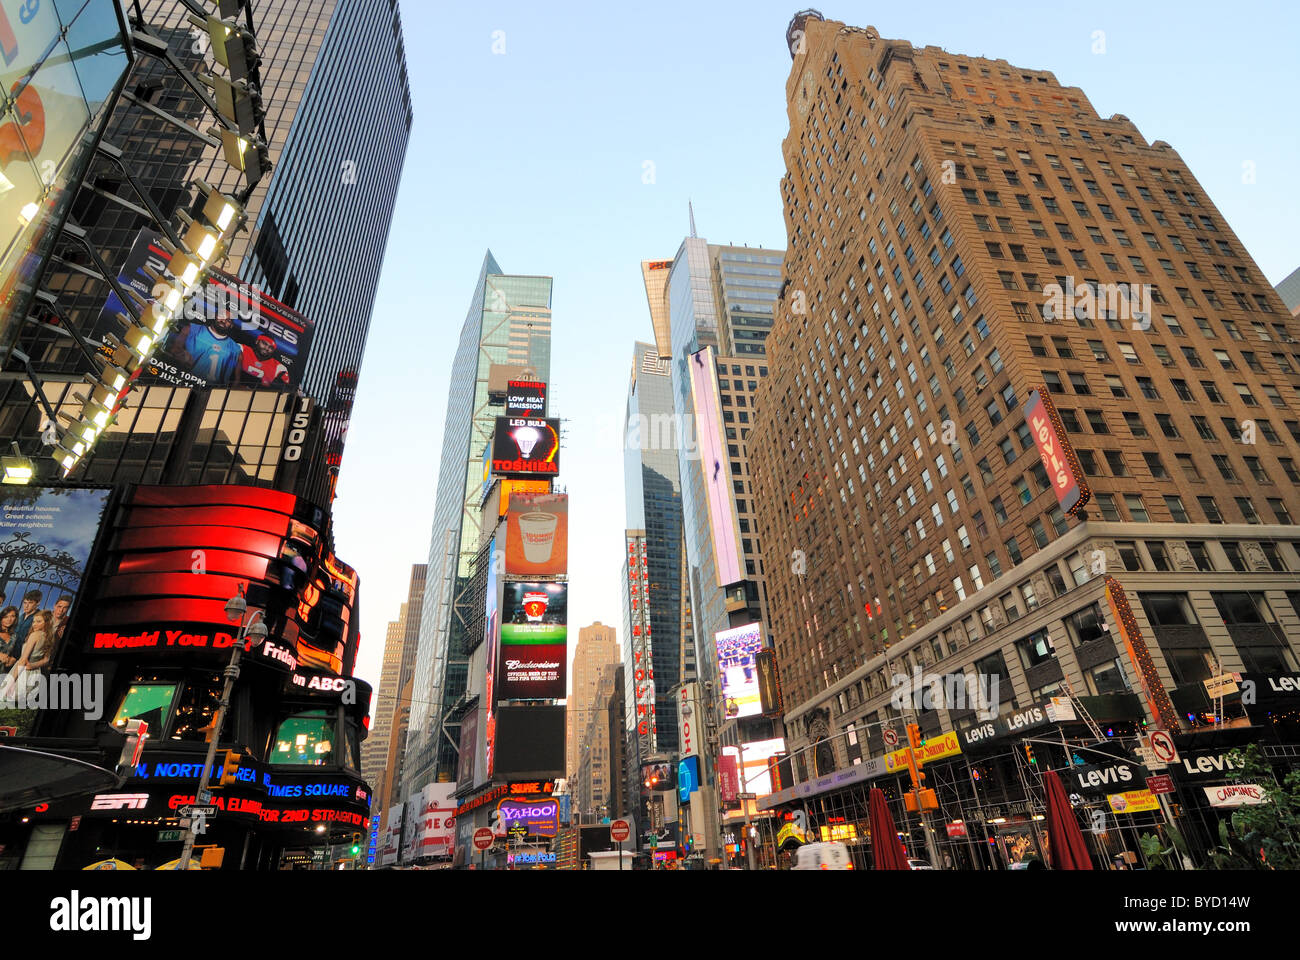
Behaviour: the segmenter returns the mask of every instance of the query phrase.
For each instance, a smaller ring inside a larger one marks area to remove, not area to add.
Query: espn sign
[[[1065,435],[1065,430],[1045,389],[1031,392],[1025,408],[1026,421],[1062,511],[1077,515],[1090,499],[1091,495],[1075,455]]]
[[[96,795],[91,802],[90,811],[145,810],[151,796],[147,793],[127,793],[125,794],[108,794]]]

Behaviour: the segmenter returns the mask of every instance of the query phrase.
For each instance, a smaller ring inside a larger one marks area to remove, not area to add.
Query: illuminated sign
[[[764,716],[777,717],[783,713],[783,701],[775,651],[769,648],[760,650],[756,656],[757,675],[759,687],[761,709]]]
[[[716,376],[715,352],[711,346],[691,355],[690,366],[695,423],[700,459],[699,467],[703,471],[714,554],[716,577],[719,586],[727,586],[744,579],[740,560],[738,519],[734,508],[732,481],[723,436],[721,409]]]
[[[547,384],[539,381],[508,380],[505,401],[505,412],[507,417],[545,417],[546,403]]]
[[[631,626],[631,647],[633,655],[633,677],[638,745],[641,756],[650,756],[657,752],[657,731],[653,659],[648,574],[646,567],[646,546],[644,538],[630,535],[627,539],[627,596],[629,608],[626,612]]]
[[[761,625],[755,623],[715,633],[715,642],[722,684],[725,715],[729,718],[756,716],[762,713],[757,662],[757,656],[763,648]]]
[[[126,794],[106,794],[96,795],[91,802],[90,811],[143,810],[147,808],[150,797],[148,793],[130,793]]]
[[[691,756],[699,753],[699,738],[698,727],[694,720],[698,702],[698,689],[695,683],[683,684],[679,692],[678,711],[678,725],[680,740],[680,752],[682,756]]]
[[[1119,632],[1129,658],[1137,670],[1142,683],[1144,695],[1152,715],[1165,729],[1176,730],[1180,728],[1177,713],[1157,671],[1124,589],[1116,578],[1106,576],[1105,580],[1107,601],[1112,616],[1119,627]]]
[[[671,268],[673,261],[671,260],[666,260],[662,261],[651,261],[646,264],[648,270],[662,270]]]
[[[542,699],[560,699],[566,696],[566,672],[567,644],[523,644],[502,647],[496,697],[501,700]]]
[[[567,494],[533,494],[515,493],[510,495],[506,518],[507,525],[505,559],[505,572],[508,576],[515,575],[542,577],[567,575],[568,520],[569,502]]]
[[[1063,426],[1051,400],[1046,391],[1035,390],[1030,393],[1025,410],[1026,422],[1033,437],[1044,467],[1062,510],[1077,515],[1091,498],[1091,493]]]
[[[845,841],[857,839],[856,825],[851,823],[835,823],[820,826],[820,836],[822,841]]]
[[[915,751],[916,761],[918,765],[961,753],[961,742],[957,732],[949,731],[940,736],[927,738],[923,746]],[[912,748],[907,748],[885,755],[885,766],[888,771],[904,770],[908,769],[908,755]]]
[[[677,768],[678,784],[678,797],[680,803],[685,804],[690,802],[690,795],[700,789],[699,756],[689,756],[679,761]]]
[[[494,821],[488,825],[497,836],[504,836],[513,829],[522,829],[524,835],[554,837],[559,829],[559,805],[557,800],[553,799],[534,801],[525,801],[510,799],[501,801],[495,812]]]
[[[784,738],[777,738],[761,741],[743,743],[743,754],[739,748],[733,746],[723,747],[723,759],[730,757],[734,760],[737,773],[737,793],[749,794],[761,796],[772,793],[771,775],[769,767],[769,759],[785,753],[786,747]],[[728,809],[733,809],[734,805],[728,803]]]
[[[559,471],[558,463],[560,440],[558,419],[497,417],[492,444],[491,473],[497,476],[556,476]]]
[[[544,852],[528,852],[507,854],[507,863],[516,865],[554,864],[558,856],[554,853],[542,851]]]
[[[172,629],[145,630],[137,634],[126,635],[106,631],[94,633],[92,648],[96,650],[110,650],[171,647],[190,648],[210,647],[216,649],[228,649],[236,643],[237,633],[222,631],[207,633],[192,632],[184,628]]]
[[[519,581],[506,583],[503,588],[501,635],[502,646],[537,644],[565,644],[567,640],[567,584],[553,581]]]

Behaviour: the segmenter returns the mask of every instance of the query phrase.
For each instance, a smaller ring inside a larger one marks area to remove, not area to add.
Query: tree
[[[1264,792],[1268,802],[1242,806],[1233,813],[1231,819],[1233,839],[1240,842],[1231,845],[1234,850],[1245,855],[1253,867],[1261,862],[1267,868],[1282,870],[1300,869],[1300,769],[1291,769],[1279,783],[1272,767],[1257,744],[1251,744],[1243,750],[1234,750],[1230,756],[1231,762],[1238,767],[1237,781],[1257,784]],[[1226,825],[1221,825],[1221,834],[1225,832]]]

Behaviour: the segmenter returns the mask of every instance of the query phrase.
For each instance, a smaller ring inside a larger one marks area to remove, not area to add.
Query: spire
[[[693,205],[688,199],[688,209],[690,220],[690,237],[693,238],[697,237],[696,227],[694,218]]]

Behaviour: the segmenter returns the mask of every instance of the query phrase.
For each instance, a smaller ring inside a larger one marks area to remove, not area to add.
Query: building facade
[[[451,707],[465,695],[469,668],[468,654],[480,638],[469,636],[467,624],[482,621],[482,606],[471,595],[471,567],[480,551],[481,527],[480,503],[485,492],[484,453],[501,407],[489,405],[489,379],[493,366],[527,370],[539,381],[549,380],[551,301],[551,277],[505,275],[489,251],[485,256],[453,362],[428,564],[428,573],[413,682],[414,697],[403,777],[403,793],[408,795],[439,779],[456,780],[458,731],[443,732]]]
[[[596,706],[596,696],[602,668],[619,661],[619,649],[616,629],[597,622],[581,628],[572,666],[572,679],[566,714],[566,776],[571,778],[577,775],[579,753],[587,725]]]
[[[753,463],[773,627],[798,778],[811,780],[854,765],[867,776],[882,774],[883,733],[909,714],[931,738],[951,733],[970,748],[982,739],[983,712],[1038,711],[1053,697],[1070,697],[1078,715],[1054,720],[1087,737],[1137,735],[1147,723],[1183,737],[1212,736],[1226,722],[1275,739],[1278,722],[1208,698],[1205,681],[1236,671],[1260,677],[1294,670],[1300,630],[1295,584],[1300,412],[1296,323],[1182,159],[1166,142],[1149,143],[1125,117],[1100,118],[1080,89],[1060,85],[1050,73],[908,44],[810,15],[796,19],[804,43],[792,45],[783,194],[789,238],[782,295],[767,350],[771,376],[759,388],[757,430],[773,439],[772,454]],[[1043,439],[1073,446],[1069,471],[1085,501],[1075,506],[1059,498],[1039,454]],[[913,677],[955,678],[955,690],[982,690],[985,698],[948,697],[925,707],[899,696]],[[1025,415],[1033,391],[1053,401],[1059,421],[1036,442]],[[975,767],[952,780],[969,800]],[[1200,811],[1194,791],[1179,799]]]

